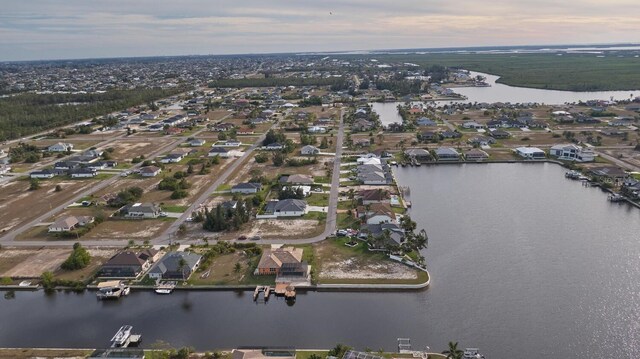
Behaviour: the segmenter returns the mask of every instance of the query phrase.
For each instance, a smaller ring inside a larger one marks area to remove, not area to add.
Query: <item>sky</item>
[[[640,43],[640,0],[339,0],[117,0],[2,0],[0,15],[0,61],[141,56],[226,54],[333,51],[411,48],[575,44]]]

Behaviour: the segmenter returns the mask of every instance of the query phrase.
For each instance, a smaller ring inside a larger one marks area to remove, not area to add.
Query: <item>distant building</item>
[[[154,204],[150,203],[135,203],[135,204],[123,206],[119,211],[125,218],[138,219],[149,219],[158,218],[162,212],[160,208]]]
[[[581,162],[591,162],[595,160],[595,155],[594,151],[589,148],[584,148],[580,146],[573,144],[559,144],[551,147],[549,152],[550,156],[552,156],[562,160]]]
[[[48,147],[47,146],[47,151],[50,152],[66,152],[71,151],[74,147],[74,145],[69,143],[64,143],[60,142],[55,144]]]
[[[259,192],[262,188],[262,184],[260,183],[254,183],[248,182],[246,183],[240,183],[236,185],[231,188],[231,193],[252,194]]]

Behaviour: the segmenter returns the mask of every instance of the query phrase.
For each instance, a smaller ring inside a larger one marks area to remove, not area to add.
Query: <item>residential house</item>
[[[497,129],[489,132],[489,135],[497,139],[502,139],[509,138],[510,136],[509,132],[502,130]]]
[[[425,131],[418,134],[418,139],[423,142],[429,142],[440,139],[440,135],[438,133],[431,131]]]
[[[49,179],[59,175],[65,174],[65,170],[49,169],[43,169],[45,170],[34,171],[30,173],[30,178],[35,179]]]
[[[154,177],[158,175],[161,171],[161,168],[154,166],[145,166],[141,168],[140,169],[140,175],[143,177]]]
[[[163,280],[171,279],[176,280],[187,280],[198,267],[202,258],[200,255],[190,252],[171,252],[160,259],[151,269],[148,274],[150,278],[158,280],[162,279]]]
[[[184,158],[184,154],[178,153],[172,153],[168,154],[159,161],[164,164],[173,163],[177,163],[183,159]]]
[[[437,126],[437,123],[434,121],[430,119],[425,117],[422,117],[416,120],[416,125],[419,126]]]
[[[597,179],[604,182],[617,184],[623,182],[629,175],[622,169],[618,167],[606,166],[601,167],[590,168],[589,172],[592,175]]]
[[[358,196],[362,203],[362,205],[368,205],[376,203],[385,203],[389,202],[390,196],[389,192],[385,190],[379,189],[368,189],[359,191]]]
[[[358,208],[358,217],[364,217],[367,224],[396,223],[396,216],[391,207],[389,203],[372,203],[372,204]]]
[[[593,150],[589,148],[584,149],[583,147],[573,144],[559,144],[551,147],[549,152],[550,156],[552,156],[562,160],[581,162],[591,162],[595,160],[595,154]]]
[[[71,178],[92,178],[98,175],[98,172],[94,169],[86,167],[85,168],[81,168],[75,169],[70,171],[70,174]]]
[[[256,275],[275,275],[278,277],[307,277],[308,273],[308,264],[302,260],[303,256],[303,248],[285,247],[281,247],[279,248],[272,248],[264,250],[255,272]]]
[[[294,174],[287,177],[286,182],[287,184],[306,185],[311,185],[314,183],[314,179],[311,176],[307,175]]]
[[[313,126],[309,126],[306,130],[310,133],[325,133],[327,132],[327,128],[324,126],[319,126],[315,125]]]
[[[213,157],[228,158],[230,157],[229,150],[223,147],[216,146],[211,148],[208,154],[208,157]]]
[[[481,129],[485,126],[475,121],[467,121],[462,124],[462,127],[466,129]]]
[[[514,150],[516,154],[525,159],[542,159],[546,158],[546,155],[544,151],[536,147],[519,147]]]
[[[187,141],[187,144],[192,147],[198,147],[203,146],[206,142],[206,140],[202,139],[192,139]]]
[[[362,226],[359,237],[365,235],[368,237],[369,235],[375,240],[371,242],[371,246],[376,249],[385,249],[386,244],[399,245],[405,243],[405,238],[404,231],[395,223],[381,223],[377,224],[367,224]]]
[[[460,132],[456,131],[445,131],[439,134],[444,139],[453,139],[462,137],[462,135]]]
[[[407,149],[404,153],[408,158],[413,159],[421,163],[433,161],[433,157],[429,151],[425,149],[417,148],[413,148],[411,149]]]
[[[284,145],[276,142],[274,142],[262,147],[263,149],[271,151],[280,150],[284,149]]]
[[[308,156],[315,155],[319,154],[320,150],[316,147],[311,145],[307,145],[301,148],[301,155],[306,155]]]
[[[482,150],[478,149],[471,149],[464,154],[465,160],[470,161],[474,161],[478,162],[483,161],[489,158],[489,157],[488,153]]]
[[[162,212],[161,208],[155,204],[149,203],[135,203],[135,204],[123,206],[119,211],[125,218],[140,219],[149,219],[158,218]]]
[[[476,136],[474,137],[469,139],[468,142],[472,145],[476,146],[485,147],[490,145],[496,143],[496,140],[494,138],[486,136]]]
[[[448,147],[439,147],[434,151],[438,161],[456,161],[460,160],[460,153],[455,150],[454,148]]]
[[[307,204],[305,201],[297,199],[286,199],[282,200],[272,200],[268,202],[265,207],[265,214],[269,215],[273,215],[277,217],[296,217],[303,216],[307,211]]]
[[[118,253],[109,259],[101,268],[97,276],[105,277],[120,278],[136,278],[142,273],[148,270],[151,266],[159,257],[159,251],[152,249],[146,249],[140,252],[126,251]]]
[[[50,152],[67,152],[71,151],[74,147],[74,145],[70,143],[64,143],[60,142],[55,144],[54,144],[47,147],[47,151]]]
[[[78,227],[81,227],[94,222],[95,218],[91,216],[66,216],[58,219],[52,224],[48,228],[48,233],[57,233],[68,232]]]
[[[362,132],[372,130],[375,124],[371,121],[363,119],[359,119],[355,121],[354,121],[351,127],[352,130],[356,132]]]
[[[253,194],[258,193],[262,188],[262,184],[260,183],[256,183],[248,182],[246,183],[240,183],[236,185],[234,185],[231,189],[231,193],[249,194]]]

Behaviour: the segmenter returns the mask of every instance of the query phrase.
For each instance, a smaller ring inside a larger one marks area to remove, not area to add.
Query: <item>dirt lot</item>
[[[145,155],[146,156],[171,142],[172,138],[156,138],[143,140],[142,138],[137,137],[135,138],[119,140],[109,146],[116,150],[111,154],[113,159],[120,162],[129,162],[134,158],[141,155]]]
[[[70,200],[80,192],[93,185],[96,181],[76,180],[44,180],[40,181],[41,188],[34,191],[29,191],[29,181],[24,181],[20,180],[10,182],[0,185],[0,231],[7,231],[42,214],[59,205]],[[59,192],[55,192],[56,185],[60,185],[63,190]]]
[[[88,251],[92,257],[91,265],[81,271],[65,272],[59,270],[59,266],[67,259],[72,250],[70,249],[49,248],[47,249],[8,249],[0,251],[0,276],[8,276],[18,278],[38,278],[44,272],[48,271],[55,272],[58,277],[66,279],[74,279],[78,278],[82,275],[88,276],[115,253],[115,250],[92,249]]]
[[[359,242],[355,248],[350,248],[344,245],[345,240],[327,240],[314,245],[315,255],[319,268],[319,278],[321,282],[324,280],[331,282],[333,280],[390,280],[409,281],[418,279],[418,272],[414,269],[405,265],[391,261],[382,254],[367,252],[364,243]]]
[[[126,240],[132,239],[135,240],[142,240],[151,238],[157,236],[169,227],[172,222],[170,219],[146,219],[144,220],[108,220],[97,226],[84,236],[83,235],[82,240],[99,240],[103,239]]]
[[[222,233],[219,239],[236,239],[239,235],[244,235],[248,237],[259,235],[265,239],[269,239],[306,238],[321,234],[325,228],[324,224],[317,220],[293,219],[265,220],[257,220],[253,219],[240,230],[236,232]]]

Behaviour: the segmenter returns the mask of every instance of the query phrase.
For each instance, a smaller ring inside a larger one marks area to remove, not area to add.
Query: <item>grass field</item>
[[[548,89],[579,91],[624,90],[637,90],[640,86],[640,59],[630,56],[618,57],[610,55],[600,59],[593,54],[567,54],[560,56],[553,54],[427,54],[423,55],[409,54],[407,55],[376,55],[376,59],[383,61],[411,62],[423,66],[439,65],[460,67],[470,70],[501,76],[498,82],[514,86]]]

